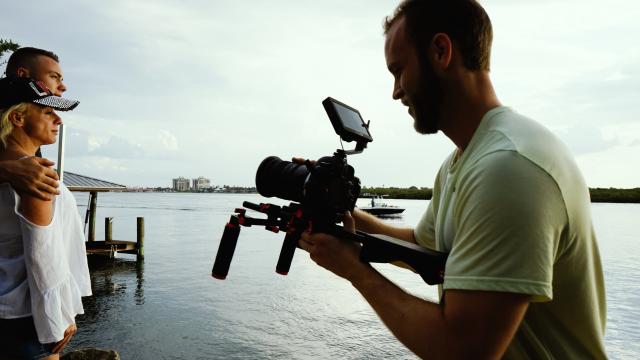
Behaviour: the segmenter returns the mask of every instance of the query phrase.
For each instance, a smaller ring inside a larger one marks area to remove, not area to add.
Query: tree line
[[[16,43],[10,40],[0,39],[0,66],[5,64],[7,62],[1,59],[4,57],[2,56],[6,54],[4,53],[12,52],[16,50],[20,47],[19,44]]]
[[[593,202],[623,203],[640,203],[640,188],[625,189],[607,188],[590,188],[591,200]]]

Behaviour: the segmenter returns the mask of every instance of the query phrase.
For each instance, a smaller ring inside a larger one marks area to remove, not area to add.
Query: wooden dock
[[[112,230],[113,218],[109,217],[105,218],[105,237],[104,241],[96,240],[96,216],[98,192],[123,191],[126,187],[122,185],[65,171],[63,180],[66,186],[72,191],[89,192],[89,201],[85,218],[85,227],[88,223],[88,230],[87,241],[85,242],[87,255],[94,255],[107,256],[113,259],[117,253],[136,254],[136,260],[140,261],[144,259],[144,217],[137,217],[137,232],[136,241],[116,240],[112,239]]]
[[[115,258],[116,253],[132,254],[136,255],[136,261],[144,260],[144,217],[137,217],[137,232],[136,241],[116,240],[112,239],[112,233],[113,217],[105,217],[105,240],[101,241],[95,240],[95,207],[90,205],[89,214],[89,233],[88,240],[85,242],[87,255],[98,255],[107,256],[110,258]]]
[[[112,258],[114,258],[116,253],[120,253],[133,254],[138,255],[138,248],[136,243],[130,241],[114,240],[108,241],[103,241],[86,242],[86,251],[87,255],[106,255]]]

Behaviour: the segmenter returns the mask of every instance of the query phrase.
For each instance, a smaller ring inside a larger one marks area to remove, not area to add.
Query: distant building
[[[211,187],[210,182],[210,180],[201,176],[195,179],[192,179],[192,190],[195,191],[200,191],[205,189],[209,189]]]
[[[173,190],[179,192],[186,192],[190,190],[190,183],[189,179],[182,177],[177,178],[173,179]]]

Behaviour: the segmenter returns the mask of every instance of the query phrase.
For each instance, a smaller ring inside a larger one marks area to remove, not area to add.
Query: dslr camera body
[[[349,142],[356,141],[356,149],[349,151],[339,149],[331,156],[323,157],[314,162],[308,160],[303,164],[298,164],[283,160],[274,156],[266,158],[259,166],[256,175],[256,187],[259,193],[266,197],[276,197],[300,203],[302,210],[315,223],[333,224],[341,222],[346,211],[353,211],[361,189],[360,181],[355,175],[354,168],[347,163],[347,155],[361,153],[372,140],[368,127],[357,110],[328,96],[322,103],[333,125],[334,129],[343,141]]]

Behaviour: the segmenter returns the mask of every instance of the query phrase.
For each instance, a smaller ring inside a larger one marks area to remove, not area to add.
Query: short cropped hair
[[[491,22],[488,15],[479,3],[475,0],[404,0],[396,9],[393,15],[384,19],[384,32],[386,36],[392,25],[400,18],[405,17],[406,30],[409,38],[420,52],[420,48],[425,45],[438,33],[446,33],[459,50],[462,56],[464,66],[470,70],[490,70],[490,57],[493,34]]]
[[[22,47],[13,52],[8,60],[5,73],[6,73],[6,76],[16,76],[17,74],[18,68],[23,67],[27,68],[31,67],[35,59],[39,56],[45,56],[59,62],[58,56],[54,53],[50,51],[32,47]]]
[[[24,102],[12,106],[8,108],[4,109],[0,109],[0,141],[5,149],[8,143],[6,143],[8,135],[12,132],[14,127],[9,119],[10,113],[17,112],[23,116],[27,115],[30,109],[30,103]]]

